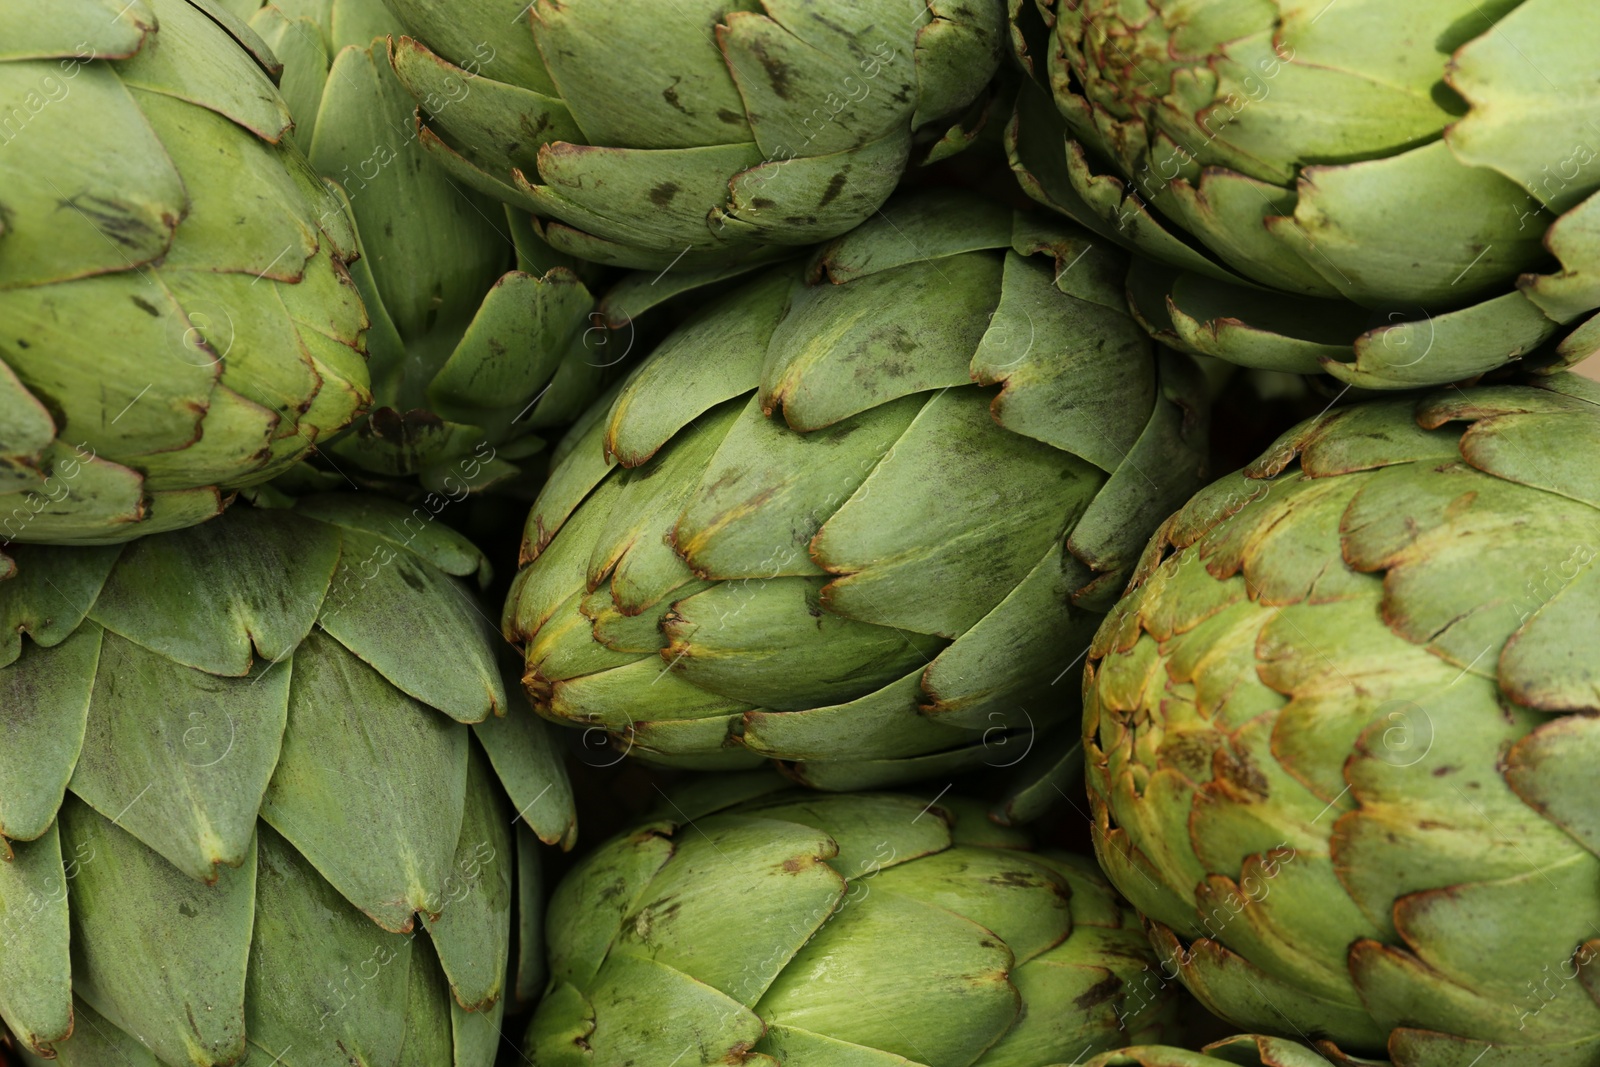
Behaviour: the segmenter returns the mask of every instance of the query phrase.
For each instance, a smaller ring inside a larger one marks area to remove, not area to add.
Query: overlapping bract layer
[[[243,1054],[292,1067],[328,1067],[358,1060],[374,1067],[486,1067],[494,1061],[507,991],[530,997],[540,981],[538,841],[573,841],[572,795],[540,721],[520,702],[509,716],[491,630],[461,579],[487,570],[482,556],[458,536],[374,498],[318,497],[289,512],[237,507],[207,524],[114,547],[21,547],[19,575],[0,585],[0,831],[0,1016],[22,1042],[72,1067],[234,1064]],[[515,948],[521,974],[506,973]]]
[[[182,0],[65,0],[45,5],[7,4],[0,16],[0,541],[111,542],[200,522],[221,510],[231,490],[270,479],[356,417],[370,399],[361,339],[368,322],[343,264],[356,245],[338,201],[285,140],[291,120],[268,75],[276,62],[248,27]]]
[[[284,94],[297,119],[296,139],[320,174],[340,185],[356,223],[362,257],[350,268],[374,322],[368,338],[376,408],[355,432],[336,443],[331,451],[381,475],[417,475],[437,492],[458,484],[481,488],[518,473],[520,462],[545,447],[538,431],[572,422],[601,391],[605,344],[585,348],[594,301],[583,282],[532,233],[525,216],[454,180],[418,144],[415,104],[388,62],[386,39],[402,31],[381,0],[275,0],[254,13],[251,22],[285,63]]]
[[[528,684],[545,715],[610,731],[624,749],[696,767],[748,764],[765,757],[805,762],[795,773],[830,789],[904,779],[959,765],[1014,763],[1035,735],[1077,711],[1071,686],[1055,685],[1124,581],[1145,531],[1199,482],[1206,436],[1204,398],[1185,358],[1156,352],[1119,301],[1120,256],[1080,235],[967,197],[942,194],[909,199],[820,253],[809,281],[796,269],[779,269],[712,306],[669,337],[610,402],[595,407],[564,443],[556,469],[527,521],[523,569],[506,604],[505,633],[525,647]]]
[[[1031,195],[1160,263],[1138,265],[1129,284],[1139,314],[1155,334],[1187,349],[1253,367],[1331,375],[1366,388],[1406,388],[1466,379],[1518,359],[1561,367],[1600,349],[1600,151],[1600,93],[1589,72],[1600,34],[1587,0],[1429,0],[1400,4],[1379,0],[1180,0],[1013,1],[1018,46],[1038,83],[1023,91],[1011,133],[1013,164]]]
[[[1163,527],[1142,563],[1136,586],[1097,635],[1085,684],[1087,767],[1101,859],[1113,881],[1154,924],[1155,939],[1199,997],[1231,1022],[1262,1031],[1329,1038],[1348,1050],[1386,1050],[1398,1065],[1591,1063],[1600,1045],[1600,1001],[1593,962],[1600,949],[1600,797],[1593,771],[1600,748],[1600,676],[1593,646],[1600,594],[1600,393],[1582,379],[1558,375],[1539,388],[1456,389],[1420,403],[1371,404],[1327,414],[1292,431],[1254,467],[1209,487]]]
[[[660,818],[602,846],[570,873],[553,894],[549,913],[550,989],[529,1027],[529,1051],[541,1067],[677,1062],[680,1067],[733,1063],[796,1067],[1032,1067],[1140,1040],[1160,1039],[1175,1007],[1174,987],[1163,984],[1137,921],[1088,861],[1060,852],[1031,852],[1027,835],[992,827],[977,804],[885,794],[808,794],[786,789],[776,776],[751,774],[709,782],[664,804]]]
[[[462,181],[549,220],[544,232],[554,246],[582,258],[632,267],[699,267],[773,256],[844,233],[867,218],[890,196],[912,155],[914,134],[939,134],[977,98],[999,64],[1005,17],[1000,0],[871,0],[843,3],[790,0],[691,0],[665,5],[649,0],[386,0],[412,34],[395,42],[394,66],[427,115],[422,141]],[[976,132],[957,125],[932,149],[935,156],[957,150]]]

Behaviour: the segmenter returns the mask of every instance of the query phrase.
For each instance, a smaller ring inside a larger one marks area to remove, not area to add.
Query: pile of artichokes
[[[59,0],[0,0],[0,1066],[108,1067],[1598,1067],[1600,1050],[1600,371],[1600,216],[1600,20],[1583,0]]]

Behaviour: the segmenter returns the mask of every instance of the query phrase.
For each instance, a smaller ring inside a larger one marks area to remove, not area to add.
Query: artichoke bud
[[[1292,1037],[1314,1034],[1355,1055],[1388,1054],[1398,1067],[1442,1067],[1476,1058],[1508,1064],[1580,1060],[1600,1049],[1600,1003],[1584,969],[1600,950],[1600,850],[1592,769],[1600,744],[1592,621],[1600,614],[1600,388],[1574,375],[1553,375],[1534,387],[1487,387],[1332,410],[1289,431],[1256,464],[1205,489],[1156,533],[1129,589],[1096,635],[1085,680],[1084,745],[1097,852],[1110,879],[1146,917],[1166,963],[1214,1013],[1241,1027]]]
[[[237,489],[267,482],[353,421],[371,400],[362,339],[368,324],[344,263],[356,250],[348,222],[289,139],[290,114],[271,81],[279,68],[269,48],[242,23],[183,0],[75,0],[40,13],[26,5],[7,5],[0,18],[8,55],[0,64],[0,215],[0,542],[108,543],[191,525],[216,515]]]
[[[928,193],[892,204],[885,215],[822,250],[808,268],[777,268],[704,309],[667,338],[614,395],[575,425],[528,520],[521,571],[507,604],[506,633],[524,647],[529,685],[544,715],[609,732],[620,746],[643,757],[691,766],[749,765],[768,757],[791,762],[806,782],[841,789],[996,761],[1010,763],[1040,734],[1076,712],[1074,685],[1057,685],[1133,565],[1140,531],[1199,482],[1207,421],[1201,381],[1185,358],[1158,351],[1127,315],[1116,286],[1121,257],[1085,235],[958,194]],[[1001,740],[1021,739],[1000,757]]]
[[[1019,56],[1032,77],[1019,95],[1008,137],[1013,169],[1034,198],[1140,253],[1128,285],[1142,323],[1167,344],[1249,367],[1332,377],[1366,389],[1405,389],[1471,379],[1514,362],[1545,368],[1571,365],[1600,349],[1600,242],[1593,237],[1600,210],[1600,139],[1593,127],[1584,59],[1598,43],[1590,10],[1571,0],[1534,0],[1485,8],[1471,0],[1392,5],[1336,4],[1318,8],[1276,0],[1066,1],[1013,5]]]
[[[546,220],[545,236],[557,249],[584,259],[634,268],[695,270],[777,258],[790,249],[835,237],[868,219],[890,196],[912,156],[915,134],[944,131],[982,93],[998,66],[1005,26],[1002,5],[991,0],[873,0],[848,4],[691,0],[664,8],[650,0],[495,0],[445,5],[428,0],[388,0],[408,34],[395,42],[394,67],[425,113],[424,145],[459,180]],[[962,129],[944,137],[933,154],[957,151],[972,134]]]
[[[726,775],[669,800],[656,819],[605,843],[576,866],[553,892],[550,913],[550,986],[528,1029],[528,1050],[540,1064],[635,1062],[668,1063],[688,1047],[696,1063],[882,1063],[1042,1065],[1142,1040],[1160,1040],[1180,1000],[1176,983],[1162,980],[1137,921],[1087,860],[1066,853],[1034,850],[1028,836],[992,827],[974,802],[887,794],[808,794],[788,788],[776,775]]]
[[[539,840],[571,846],[575,829],[570,790],[542,723],[522,701],[507,700],[494,636],[474,602],[468,579],[488,577],[485,558],[457,534],[416,520],[401,505],[366,496],[305,498],[293,511],[235,507],[210,523],[116,547],[19,547],[17,574],[0,585],[0,843],[0,1018],[24,1046],[71,1067],[115,1062],[220,1065],[293,1051],[288,1061],[492,1065],[507,1000],[530,997],[541,982]],[[414,655],[416,634],[432,634],[433,655]]]

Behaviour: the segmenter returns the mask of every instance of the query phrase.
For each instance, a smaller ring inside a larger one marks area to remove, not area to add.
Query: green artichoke
[[[1326,372],[1357,386],[1388,390],[1471,378],[1512,361],[1555,370],[1600,350],[1600,89],[1590,71],[1600,34],[1589,0],[1336,0],[1011,0],[1023,62],[1038,78],[1021,95],[1010,138],[1014,167],[1032,196],[1161,263],[1138,265],[1129,283],[1139,313],[1158,336],[1179,347],[1244,365],[1300,373]]]
[[[555,469],[526,522],[522,569],[507,600],[503,632],[525,648],[526,682],[542,714],[609,733],[624,750],[692,768],[752,765],[767,757],[803,763],[793,773],[822,788],[859,788],[982,763],[1013,764],[1039,732],[1077,715],[1075,687],[1057,685],[1125,580],[1147,531],[1202,477],[1206,416],[1198,375],[1183,356],[1160,354],[1127,315],[1117,284],[1123,259],[1083,234],[955,194],[931,194],[888,206],[886,214],[819,252],[806,277],[799,266],[776,269],[712,305],[668,337],[614,395],[590,411],[558,449]]]
[[[341,205],[285,140],[290,115],[271,82],[272,54],[244,24],[190,0],[56,0],[0,5],[0,393],[0,545],[16,541],[111,542],[194,524],[219,513],[233,490],[272,478],[356,417],[370,399],[361,341],[367,318],[343,265],[356,246]]]
[[[1315,1050],[1297,1042],[1263,1035],[1238,1035],[1207,1044],[1198,1051],[1165,1045],[1135,1046],[1103,1053],[1087,1061],[1083,1067],[1353,1067],[1376,1062],[1354,1059],[1332,1046],[1325,1045]]]
[[[417,476],[436,493],[462,486],[481,488],[519,472],[519,462],[545,447],[538,431],[570,422],[599,394],[607,358],[589,319],[595,302],[579,277],[538,241],[523,215],[456,183],[418,144],[414,101],[395,78],[384,39],[401,31],[381,0],[276,0],[257,11],[251,21],[284,62],[284,95],[297,119],[296,139],[320,174],[341,186],[356,222],[361,258],[350,268],[374,322],[368,338],[375,409],[329,451],[381,476]]]
[[[528,1050],[539,1067],[600,1067],[628,1063],[683,1067],[730,1063],[826,1067],[1033,1067],[1140,1040],[1159,1039],[1178,1002],[1177,986],[1162,982],[1136,918],[1088,860],[1058,852],[1031,852],[1028,836],[989,825],[977,804],[886,794],[817,795],[786,789],[776,776],[762,774],[703,783],[666,803],[658,818],[604,844],[578,864],[553,892],[547,919],[550,986],[528,1029]]]
[[[1600,757],[1600,673],[1593,645],[1600,608],[1600,388],[1564,374],[1539,386],[1455,390],[1418,402],[1383,402],[1332,412],[1297,426],[1255,465],[1201,492],[1153,539],[1130,592],[1097,634],[1084,684],[1087,768],[1098,854],[1110,878],[1147,918],[1168,965],[1217,1014],[1250,1030],[1329,1039],[1352,1052],[1386,1052],[1401,1067],[1592,1064],[1600,1053],[1600,988],[1592,966],[1600,947],[1600,798],[1593,771]]]
[[[522,964],[512,991],[527,996],[542,982],[538,837],[572,843],[571,793],[541,721],[524,706],[508,716],[493,632],[460,579],[487,573],[484,558],[457,535],[374,498],[321,497],[284,512],[238,506],[207,524],[112,547],[21,547],[19,575],[0,584],[0,850],[0,1017],[23,1044],[70,1067],[205,1067],[247,1060],[291,1067],[487,1067],[494,1062],[514,949]],[[431,654],[415,654],[424,633]]]
[[[543,231],[552,246],[585,259],[631,267],[690,269],[778,256],[790,249],[838,236],[871,216],[894,191],[920,134],[943,135],[929,152],[935,158],[961,148],[977,131],[949,123],[974,104],[998,66],[1006,20],[1001,0],[876,0],[825,4],[808,0],[683,0],[669,4],[642,0],[386,0],[409,31],[391,49],[395,70],[422,105],[422,142],[463,182],[549,221]]]

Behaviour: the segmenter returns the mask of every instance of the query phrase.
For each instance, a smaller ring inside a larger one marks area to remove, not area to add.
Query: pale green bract
[[[1072,227],[958,193],[925,193],[888,204],[882,216],[821,250],[810,265],[777,268],[709,306],[665,339],[614,396],[595,406],[564,442],[525,529],[524,563],[507,601],[503,631],[524,648],[528,688],[545,715],[613,737],[619,748],[648,759],[701,769],[790,760],[801,779],[823,788],[857,788],[980,765],[1014,767],[1039,737],[1077,716],[1074,660],[1124,582],[1148,530],[1201,482],[1209,420],[1203,386],[1186,356],[1159,352],[1127,314],[1119,286],[1125,258]]]
[[[887,200],[914,154],[938,157],[959,150],[975,135],[985,109],[973,106],[996,70],[1005,39],[1002,0],[672,0],[386,0],[408,31],[393,47],[394,67],[424,112],[423,143],[459,180],[547,220],[542,233],[555,248],[589,260],[631,267],[693,270],[776,256],[841,234],[865,220]]]
[[[287,141],[291,116],[269,77],[278,69],[269,49],[241,22],[199,0],[8,0],[0,5],[0,547],[11,542],[112,542],[201,522],[219,512],[235,490],[270,480],[352,421],[371,399],[362,339],[368,321],[344,265],[357,246],[340,202]]]
[[[238,506],[200,526],[109,547],[21,546],[18,573],[0,588],[0,1018],[22,1044],[66,1067],[207,1067],[246,1062],[298,1067],[491,1067],[507,1000],[531,998],[541,982],[539,840],[571,846],[575,833],[571,793],[544,724],[523,701],[507,701],[494,635],[463,579],[487,576],[487,561],[461,537],[394,503],[366,496],[306,498],[292,511]]]
[[[1156,336],[1178,347],[1250,367],[1328,375],[1367,389],[1403,389],[1469,379],[1513,362],[1556,371],[1600,350],[1600,89],[1591,73],[1600,33],[1591,0],[1012,0],[1014,39],[1028,72],[1009,135],[1013,167],[1030,195],[1143,255],[1128,283],[1137,313]]]
[[[1167,1034],[1182,991],[1161,977],[1137,919],[1085,857],[1033,848],[1028,834],[991,825],[976,802],[889,794],[812,794],[791,788],[774,774],[726,776],[698,783],[661,804],[657,818],[606,843],[578,864],[553,892],[548,916],[550,984],[528,1030],[527,1052],[539,1067],[605,1067],[631,1063],[683,1067],[1036,1067]]]
[[[1253,466],[1202,491],[1154,537],[1129,593],[1097,635],[1084,685],[1086,762],[1098,855],[1110,878],[1147,919],[1166,963],[1211,1010],[1239,1026],[1289,1037],[1325,1037],[1350,1052],[1387,1055],[1400,1067],[1579,1067],[1600,1055],[1600,1005],[1593,964],[1600,947],[1600,671],[1593,646],[1600,595],[1600,388],[1563,374],[1533,387],[1487,387],[1332,411],[1291,430]]]

